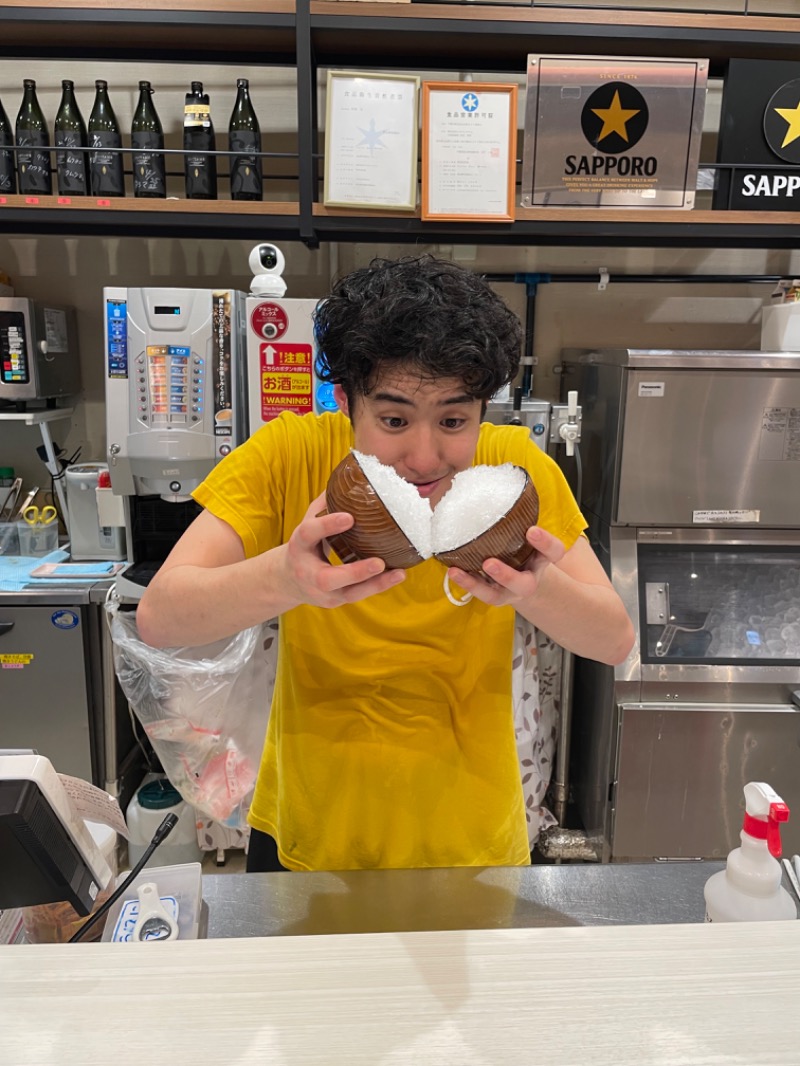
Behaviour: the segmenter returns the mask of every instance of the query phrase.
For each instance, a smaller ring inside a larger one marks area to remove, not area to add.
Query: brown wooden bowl
[[[326,505],[328,513],[347,512],[354,517],[354,525],[348,530],[327,538],[329,544],[344,563],[375,557],[383,559],[387,569],[406,569],[422,562],[422,557],[392,516],[366,476],[354,455],[350,452],[331,473],[326,490]]]
[[[521,569],[534,551],[533,547],[526,541],[526,530],[537,523],[539,512],[539,500],[537,490],[526,471],[526,480],[523,490],[509,511],[484,532],[465,544],[449,551],[436,553],[434,557],[447,566],[454,566],[477,576],[487,577],[481,567],[487,558],[496,558],[517,570]]]

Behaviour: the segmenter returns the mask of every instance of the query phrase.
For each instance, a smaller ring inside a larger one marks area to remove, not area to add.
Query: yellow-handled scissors
[[[54,522],[57,517],[57,512],[55,507],[48,505],[41,509],[36,506],[28,506],[23,512],[22,516],[25,522],[32,526],[43,525],[48,525]]]

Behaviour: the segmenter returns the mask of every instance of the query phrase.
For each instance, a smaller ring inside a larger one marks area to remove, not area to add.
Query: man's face
[[[393,467],[399,475],[416,486],[419,494],[435,507],[450,487],[455,474],[471,466],[477,444],[482,413],[482,401],[470,396],[458,379],[424,380],[413,372],[389,371],[381,377],[369,395],[356,397],[351,406],[340,385],[334,386],[334,395],[341,410],[350,417],[353,424],[356,451],[376,456],[381,463]]]

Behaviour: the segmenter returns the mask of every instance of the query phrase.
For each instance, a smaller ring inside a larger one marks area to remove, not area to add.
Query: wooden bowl
[[[487,578],[482,569],[483,562],[490,557],[496,558],[517,570],[521,569],[534,551],[533,547],[526,541],[526,530],[537,523],[539,511],[539,497],[534,485],[526,471],[526,480],[523,490],[509,511],[484,532],[465,544],[449,551],[436,553],[435,557],[446,566],[455,566],[469,573]]]
[[[422,562],[422,557],[392,516],[364,473],[355,456],[351,452],[339,463],[330,476],[326,490],[327,513],[346,512],[354,517],[354,524],[349,530],[327,538],[329,544],[344,563],[375,557],[383,559],[387,569],[406,569]]]

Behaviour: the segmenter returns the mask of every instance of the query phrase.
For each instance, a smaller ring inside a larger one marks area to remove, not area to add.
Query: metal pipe
[[[737,275],[715,274],[710,275],[630,274],[608,274],[608,283],[641,284],[747,284],[776,283],[787,275]],[[583,274],[527,274],[523,272],[503,273],[488,273],[483,276],[488,282],[526,284],[533,280],[537,283],[592,283],[600,281],[600,270],[593,273]]]
[[[564,825],[569,789],[569,762],[572,713],[572,684],[574,660],[574,654],[563,648],[561,671],[561,701],[559,721],[556,742],[556,755],[552,787],[554,814],[560,826]]]

